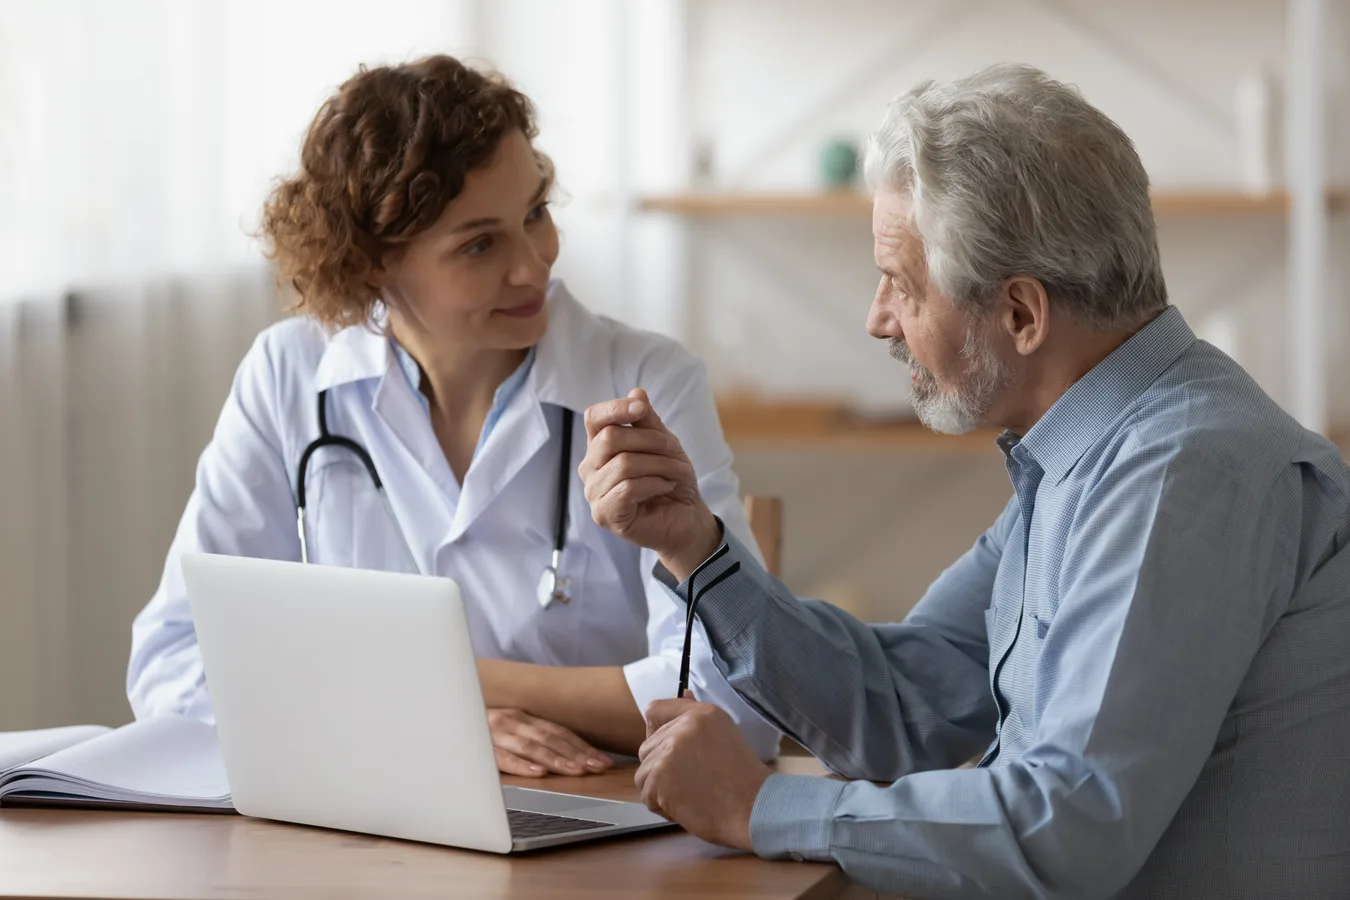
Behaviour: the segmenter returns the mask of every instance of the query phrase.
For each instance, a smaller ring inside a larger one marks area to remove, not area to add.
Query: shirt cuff
[[[659,557],[653,567],[652,574],[655,579],[673,592],[678,592],[681,586],[676,577],[660,562]],[[723,550],[729,536],[724,522],[720,516],[714,516],[723,539],[723,543],[702,563],[694,571],[696,573],[711,560],[717,557]],[[680,599],[685,599],[685,594],[679,594]]]
[[[747,592],[745,578],[756,584],[764,572],[757,559],[734,534],[725,530],[723,546],[691,573],[689,581],[672,588],[677,597],[686,604],[690,601],[689,590],[691,581],[699,598],[696,613],[713,648],[724,648],[756,619],[756,604],[748,601],[755,595],[753,588]],[[727,574],[738,565],[738,572]]]
[[[652,655],[626,664],[622,667],[624,676],[639,712],[645,717],[648,705],[655,700],[673,697],[678,683],[679,665],[677,661],[662,655]]]
[[[787,858],[797,860],[830,861],[831,836],[834,811],[848,783],[828,778],[816,776],[773,774],[765,781],[758,794],[751,814],[750,831],[752,847],[756,854],[766,859]]]

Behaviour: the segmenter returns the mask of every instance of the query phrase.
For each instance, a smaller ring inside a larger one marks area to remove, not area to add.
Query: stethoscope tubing
[[[309,563],[307,531],[305,522],[307,502],[306,481],[307,468],[314,453],[325,447],[336,447],[354,454],[364,466],[391,521],[413,571],[420,573],[421,569],[391,504],[372,458],[363,446],[353,439],[330,433],[327,417],[327,388],[317,395],[319,436],[308,444],[302,452],[297,468],[295,490],[300,558],[302,563]],[[559,590],[561,557],[566,545],[571,476],[571,448],[575,415],[569,410],[563,410],[562,435],[556,500],[555,527],[550,570],[554,576],[553,596],[567,601],[568,595]]]

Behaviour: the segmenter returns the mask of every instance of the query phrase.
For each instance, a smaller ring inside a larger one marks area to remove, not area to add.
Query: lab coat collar
[[[315,390],[320,391],[366,379],[382,377],[396,361],[394,350],[383,330],[384,316],[378,314],[370,322],[345,328],[331,336],[315,373]]]

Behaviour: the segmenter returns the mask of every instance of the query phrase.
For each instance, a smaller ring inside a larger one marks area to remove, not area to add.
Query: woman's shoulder
[[[306,316],[293,316],[281,320],[269,326],[259,333],[251,353],[265,355],[275,369],[307,369],[312,373],[317,367],[332,341],[333,335],[318,322]]]
[[[576,352],[571,358],[583,361],[607,360],[617,384],[642,383],[648,380],[681,379],[704,372],[704,365],[697,356],[672,337],[625,323],[607,315],[592,311],[579,301],[559,282],[554,287],[555,320],[560,332],[554,336],[572,347]]]
[[[387,339],[373,326],[354,325],[334,331],[307,316],[296,316],[276,322],[260,333],[244,362],[244,367],[265,375],[281,387],[291,386],[306,392],[325,386],[382,373],[388,363],[389,349]]]
[[[295,316],[278,321],[260,332],[239,366],[236,388],[240,390],[253,390],[273,404],[285,407],[313,396],[322,370],[339,362],[330,352],[336,343],[342,343],[343,332],[332,333],[319,322],[304,316]]]

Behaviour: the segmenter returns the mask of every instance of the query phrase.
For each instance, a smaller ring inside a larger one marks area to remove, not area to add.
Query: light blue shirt
[[[478,456],[497,422],[527,379],[536,356],[536,347],[531,345],[525,358],[513,373],[499,385],[494,394],[493,403],[482,427],[473,456]],[[389,340],[394,350],[400,368],[425,412],[430,413],[430,401],[421,391],[421,370],[419,365],[407,350],[391,336]]]
[[[706,591],[697,607],[719,666],[744,699],[851,781],[771,775],[754,805],[750,835],[760,856],[837,861],[858,883],[911,897],[1172,898],[1350,898],[1350,471],[1334,446],[1297,425],[1230,359],[1195,337],[1177,310],[1168,309],[1069,389],[1025,436],[1000,438],[1015,494],[996,523],[935,584],[900,624],[866,625],[825,602],[798,600],[754,563],[735,536],[693,576],[699,593],[738,563],[740,569]],[[956,767],[982,753],[981,768]]]

